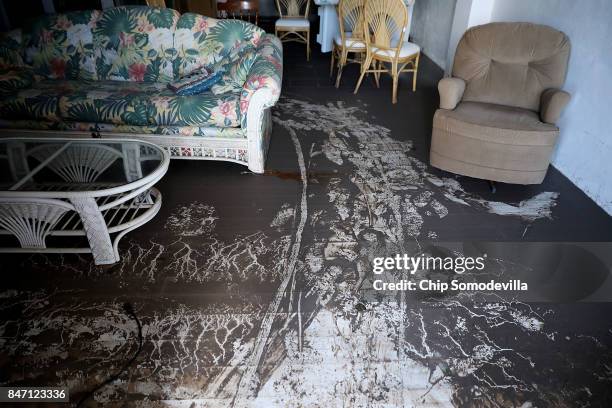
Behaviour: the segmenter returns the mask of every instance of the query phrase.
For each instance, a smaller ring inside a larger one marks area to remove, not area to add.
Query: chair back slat
[[[276,4],[281,18],[285,17],[292,18],[299,17],[303,18],[307,18],[309,14],[310,10],[310,0],[276,0]]]
[[[357,39],[363,39],[364,4],[366,0],[340,0],[338,7],[339,24],[341,36],[343,40],[346,38],[346,32],[350,32],[352,33],[351,37]]]
[[[376,0],[365,2],[365,12],[364,27],[365,31],[368,35],[365,36],[366,42],[371,46],[383,49],[399,49],[403,40],[405,27],[407,23],[408,15],[406,6],[402,0]]]

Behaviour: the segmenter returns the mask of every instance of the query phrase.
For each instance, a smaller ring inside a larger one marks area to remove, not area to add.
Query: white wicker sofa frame
[[[166,150],[172,159],[203,160],[227,161],[247,166],[250,171],[260,174],[264,173],[268,147],[272,130],[271,108],[279,97],[273,95],[269,89],[263,88],[256,91],[252,97],[249,106],[245,139],[237,138],[227,138],[215,136],[190,136],[105,132],[93,128],[90,132],[74,130],[67,131],[0,128],[0,137],[5,138],[25,137],[74,138],[131,139],[140,140],[156,144]]]

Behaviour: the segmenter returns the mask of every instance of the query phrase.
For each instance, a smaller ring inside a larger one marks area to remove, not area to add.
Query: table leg
[[[320,19],[320,26],[319,33],[317,36],[317,41],[321,46],[321,52],[326,53],[332,51],[334,38],[339,32],[338,16],[334,5],[321,5],[318,12]]]
[[[88,197],[82,197],[80,198],[72,198],[70,200],[81,219],[96,265],[110,264],[118,262],[119,258],[113,249],[113,247],[105,220],[94,198]]]

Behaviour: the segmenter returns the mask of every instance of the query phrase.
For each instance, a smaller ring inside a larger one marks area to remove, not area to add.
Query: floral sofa
[[[65,136],[67,132],[76,137],[126,137],[148,140],[163,146],[175,158],[234,161],[248,166],[252,172],[262,173],[271,129],[270,108],[279,98],[282,79],[282,48],[278,39],[253,25],[239,20],[218,20],[191,13],[180,15],[176,10],[133,6],[46,16],[27,27],[4,34],[0,39],[0,136],[35,135]],[[199,67],[212,65],[224,69],[223,80],[208,91],[199,95],[177,96],[166,85]]]

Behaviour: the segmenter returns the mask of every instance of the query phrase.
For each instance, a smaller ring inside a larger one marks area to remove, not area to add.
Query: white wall
[[[414,11],[410,33],[414,42],[422,47],[424,53],[438,65],[442,67],[446,66],[448,47],[455,7],[456,0],[416,0],[414,6]]]
[[[455,8],[454,17],[452,21],[452,28],[450,34],[446,62],[440,66],[444,66],[446,74],[451,74],[456,48],[465,31],[470,27],[487,23],[491,21],[493,11],[496,0],[457,0]]]
[[[610,214],[612,213],[612,0],[496,0],[492,15],[492,21],[526,21],[550,25],[566,33],[571,40],[572,50],[567,81],[564,88],[572,94],[572,99],[561,120],[558,124],[561,129],[561,138],[553,159],[554,165]],[[580,214],[575,214],[578,223]]]

